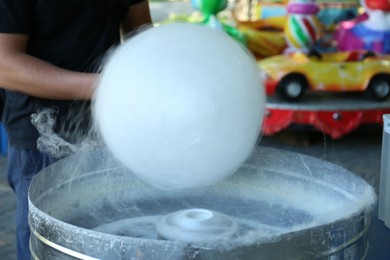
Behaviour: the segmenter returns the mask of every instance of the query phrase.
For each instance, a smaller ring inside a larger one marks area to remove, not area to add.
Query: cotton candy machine
[[[29,192],[31,237],[30,245],[34,259],[214,259],[364,259],[368,251],[367,231],[370,221],[370,213],[376,200],[375,192],[364,180],[341,167],[309,156],[262,147],[257,147],[252,155],[236,174],[211,187],[199,189],[174,191],[158,190],[139,180],[133,174],[116,163],[106,150],[96,150],[69,157],[45,169],[33,180]]]

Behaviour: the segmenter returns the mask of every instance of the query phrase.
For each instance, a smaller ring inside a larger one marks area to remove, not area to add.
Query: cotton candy
[[[210,185],[234,173],[251,153],[259,136],[264,112],[265,96],[259,70],[251,54],[240,44],[223,32],[201,25],[185,23],[173,23],[147,29],[130,38],[112,52],[104,65],[94,98],[93,107],[95,122],[107,147],[117,159],[141,179],[156,187],[163,189],[177,189],[203,187]]]

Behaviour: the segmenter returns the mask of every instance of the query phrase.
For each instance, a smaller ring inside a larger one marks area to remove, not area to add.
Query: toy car
[[[293,101],[299,99],[308,88],[312,91],[355,92],[365,92],[373,98],[377,100],[385,100],[390,94],[390,56],[378,54],[368,51],[361,51],[353,51],[329,53],[320,53],[313,51],[307,54],[298,52],[294,53],[278,55],[258,61],[258,65],[264,74],[266,91],[267,95],[274,95],[275,93],[284,99]]]

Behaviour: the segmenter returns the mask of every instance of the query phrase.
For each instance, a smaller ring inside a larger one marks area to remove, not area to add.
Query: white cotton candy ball
[[[106,144],[116,158],[140,178],[156,187],[164,189],[189,188],[208,186],[235,172],[251,153],[260,132],[264,112],[265,98],[259,71],[253,58],[241,45],[224,33],[201,25],[179,23],[164,25],[148,29],[129,39],[114,51],[105,64],[95,96],[94,107],[95,119]]]

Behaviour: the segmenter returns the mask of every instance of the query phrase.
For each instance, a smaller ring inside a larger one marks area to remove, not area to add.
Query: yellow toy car
[[[365,92],[373,98],[377,100],[385,100],[390,94],[390,56],[384,55],[362,50],[363,51],[353,51],[330,53],[320,53],[313,51],[307,54],[298,52],[294,53],[278,55],[258,61],[258,65],[264,74],[266,92],[269,96],[276,94],[287,100],[298,100],[308,88],[312,91],[355,92]]]

